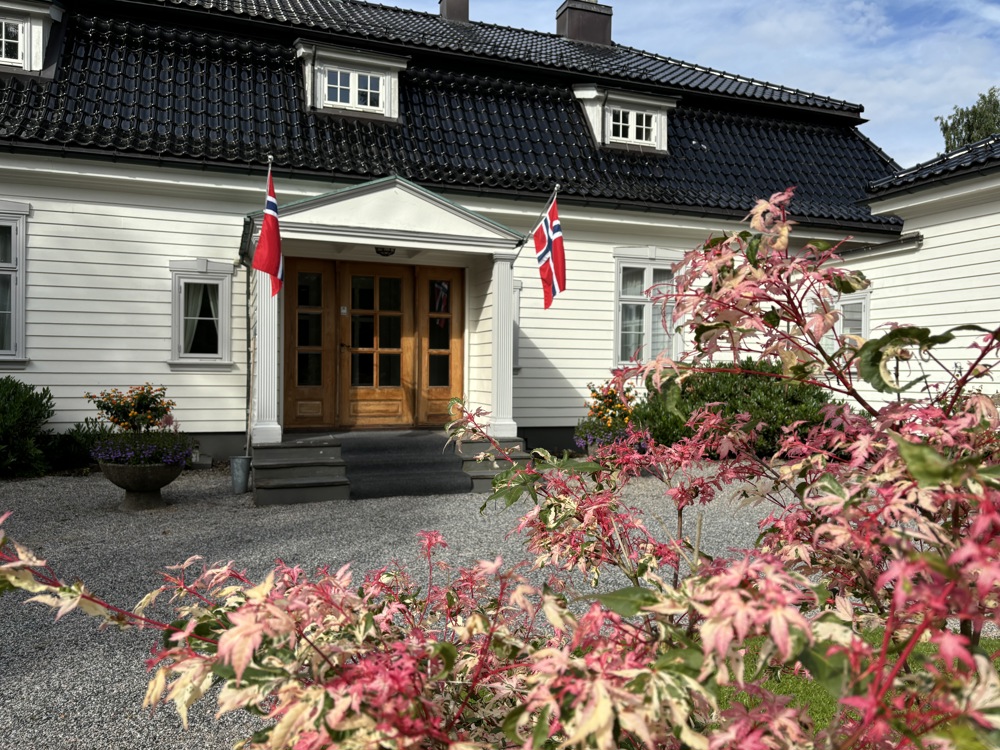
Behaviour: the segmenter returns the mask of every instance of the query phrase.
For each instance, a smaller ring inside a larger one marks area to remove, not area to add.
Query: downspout
[[[250,435],[251,419],[251,391],[252,387],[251,344],[250,293],[250,265],[248,261],[250,243],[253,234],[254,222],[250,216],[245,216],[238,254],[234,265],[241,266],[246,270],[245,277],[245,324],[246,328],[245,345],[246,378],[245,391],[245,435]],[[250,455],[250,441],[247,437],[245,447],[245,455]]]

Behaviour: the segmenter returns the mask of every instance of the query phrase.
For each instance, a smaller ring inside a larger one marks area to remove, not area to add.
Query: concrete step
[[[341,458],[341,441],[331,437],[315,437],[295,440],[279,443],[253,445],[253,455],[255,460],[259,458],[267,460],[283,460],[288,461],[318,458]]]
[[[342,478],[346,476],[347,463],[341,458],[318,456],[311,458],[261,458],[255,457],[253,461],[253,473],[256,481],[289,478]]]
[[[473,492],[480,493],[492,493],[492,480],[495,475],[512,467],[510,462],[499,455],[495,447],[489,441],[463,441],[460,447],[456,447],[455,453],[462,459],[462,470],[471,477],[473,486]],[[519,438],[514,438],[497,441],[516,463],[523,465],[531,460],[531,455],[525,451],[523,441]],[[484,452],[493,454],[495,461],[477,461],[475,457]]]
[[[254,480],[254,502],[255,506],[279,505],[346,500],[350,498],[350,482],[345,478],[336,479],[326,478],[286,478],[276,479]]]

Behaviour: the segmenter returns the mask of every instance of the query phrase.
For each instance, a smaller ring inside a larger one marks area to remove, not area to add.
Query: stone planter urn
[[[161,497],[160,489],[170,483],[180,475],[184,468],[184,464],[121,464],[98,462],[102,472],[109,481],[126,491],[124,505],[125,510],[145,510],[164,507],[167,502]]]

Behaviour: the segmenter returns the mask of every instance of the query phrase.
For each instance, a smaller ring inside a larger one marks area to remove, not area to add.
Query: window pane
[[[322,307],[322,274],[318,273],[299,273],[297,282],[298,290],[298,305],[302,307]]]
[[[429,348],[432,350],[446,350],[450,348],[451,340],[451,320],[447,318],[431,318],[429,326]]]
[[[619,360],[624,362],[629,360],[637,354],[642,355],[644,319],[644,305],[634,304],[621,304],[621,321]]]
[[[431,312],[438,313],[450,313],[450,283],[447,281],[430,281],[430,298]]]
[[[450,378],[450,359],[449,355],[429,355],[429,386],[434,387],[445,387],[449,386]]]
[[[368,315],[354,315],[352,318],[352,327],[351,346],[354,348],[374,348],[375,342],[375,320],[374,316]]]
[[[645,274],[645,269],[641,268],[621,267],[620,289],[620,295],[639,297],[643,296],[646,287]]]
[[[665,284],[671,281],[674,276],[670,268],[655,268],[652,270],[653,274],[653,285]]]
[[[375,310],[375,281],[374,277],[368,276],[352,276],[352,308],[360,310]]]
[[[350,74],[344,71],[333,69],[327,71],[327,100],[336,103],[348,104],[350,101]]]
[[[322,313],[298,313],[298,346],[303,347],[318,347],[322,345]]]
[[[853,302],[842,304],[842,329],[843,333],[859,336],[867,335],[863,328],[863,320],[864,302]]]
[[[0,226],[0,264],[13,264],[13,226]]]
[[[351,385],[354,387],[367,387],[374,386],[374,353],[354,353],[351,357]]]
[[[3,273],[0,277],[0,351],[13,351],[13,318],[12,275]]]
[[[322,385],[322,354],[317,352],[300,352],[298,356],[297,386],[318,386]]]
[[[402,279],[391,277],[381,277],[379,280],[379,309],[390,311],[401,311],[402,307],[401,297],[402,293]]]
[[[397,349],[401,348],[401,316],[382,315],[379,320],[379,349]]]
[[[652,309],[651,334],[651,346],[650,357],[660,354],[673,357],[671,344],[672,338],[670,331],[672,311],[672,306],[653,305]]]
[[[401,386],[401,354],[379,354],[379,385],[385,387]]]
[[[183,304],[184,308],[182,354],[216,355],[220,353],[218,308],[219,284],[184,283],[183,288]]]

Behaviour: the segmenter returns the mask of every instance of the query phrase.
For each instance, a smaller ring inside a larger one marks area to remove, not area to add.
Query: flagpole
[[[560,183],[556,183],[550,197],[542,211],[536,220],[531,226],[533,231],[542,220],[547,213],[550,207],[555,200],[561,187]],[[512,262],[516,262],[528,240],[531,235],[529,234],[523,237],[521,242],[517,247],[517,252]]]

